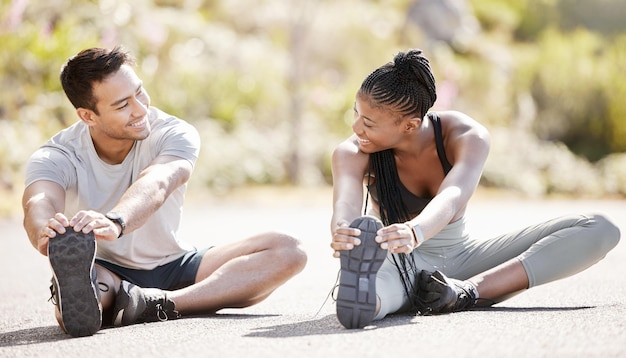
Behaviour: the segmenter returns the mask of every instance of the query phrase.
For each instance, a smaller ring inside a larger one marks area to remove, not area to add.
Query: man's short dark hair
[[[134,59],[125,51],[119,45],[111,50],[103,48],[92,48],[84,50],[68,60],[61,70],[60,77],[61,83],[67,97],[75,108],[84,108],[92,110],[97,113],[96,103],[96,99],[93,94],[93,84],[100,82],[113,73],[117,72],[123,64],[134,65]]]

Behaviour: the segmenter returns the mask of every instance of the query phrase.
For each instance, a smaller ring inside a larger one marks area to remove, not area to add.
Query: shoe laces
[[[336,280],[333,286],[330,290],[322,304],[318,310],[312,318],[316,318],[319,314],[330,298],[331,299],[335,302],[337,301],[337,295],[336,297],[337,290],[339,286],[340,270],[339,270],[337,274]]]
[[[49,286],[51,296],[50,297],[48,300],[48,302],[52,302],[56,307],[58,305],[57,292],[57,290],[54,279],[53,280],[52,278],[50,288]]]
[[[168,316],[167,313],[163,307],[160,303],[158,303],[155,308],[156,312],[156,316],[159,321],[166,321],[168,320]]]
[[[98,286],[100,291],[103,292],[108,292],[109,290],[109,285],[106,285],[108,284],[102,282],[98,282]]]
[[[56,281],[55,281],[53,277],[51,280],[51,284],[49,288],[51,296],[48,300],[48,302],[52,302],[54,305],[58,305],[58,298]],[[109,286],[105,283],[101,282],[97,282],[99,290],[102,292],[108,292],[109,290]]]
[[[143,315],[148,321],[154,320],[149,318],[150,315],[153,315],[157,320],[163,322],[172,319],[177,319],[181,317],[180,313],[176,310],[173,301],[168,300],[167,296],[164,292],[162,295],[156,296],[147,297],[146,302],[147,306],[146,310]]]

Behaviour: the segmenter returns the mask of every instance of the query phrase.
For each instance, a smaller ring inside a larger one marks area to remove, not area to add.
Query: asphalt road
[[[279,289],[264,302],[250,308],[223,310],[216,315],[102,330],[92,337],[70,338],[59,329],[52,313],[52,304],[48,302],[50,271],[47,260],[33,249],[28,242],[19,217],[0,219],[0,266],[1,270],[0,303],[0,357],[98,357],[102,356],[147,357],[393,357],[409,356],[430,357],[626,357],[626,245],[623,241],[603,260],[589,269],[572,277],[532,289],[490,309],[427,317],[404,315],[391,316],[363,330],[345,330],[336,319],[334,301],[326,299],[337,278],[339,262],[331,256],[329,244],[330,190],[311,189],[307,191],[265,193],[261,198],[244,195],[228,198],[193,197],[186,209],[182,236],[198,246],[221,244],[266,230],[276,229],[288,232],[301,239],[310,258],[304,271]],[[560,200],[531,200],[487,195],[474,198],[470,204],[468,216],[474,234],[488,237],[563,214],[593,210],[608,213],[626,233],[626,203],[622,201]]]

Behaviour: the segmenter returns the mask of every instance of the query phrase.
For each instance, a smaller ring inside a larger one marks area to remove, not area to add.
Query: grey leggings
[[[449,277],[465,280],[511,259],[516,258],[520,260],[528,275],[529,288],[573,275],[593,265],[603,258],[620,241],[620,231],[605,215],[592,213],[583,215],[573,215],[561,217],[487,240],[474,239],[466,232],[464,217],[446,226],[440,233],[428,240],[412,253],[418,270],[439,270]],[[409,307],[409,301],[402,284],[399,274],[390,254],[377,274],[376,289],[381,305],[380,313],[374,319],[380,319],[388,314],[405,310]],[[409,274],[410,279],[414,279],[414,274]]]

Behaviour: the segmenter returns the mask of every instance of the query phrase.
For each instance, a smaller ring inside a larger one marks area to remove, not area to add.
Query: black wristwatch
[[[121,230],[120,231],[118,238],[122,236],[126,227],[126,225],[124,221],[120,215],[118,213],[114,212],[110,212],[105,215],[105,216],[110,220],[120,225]]]

